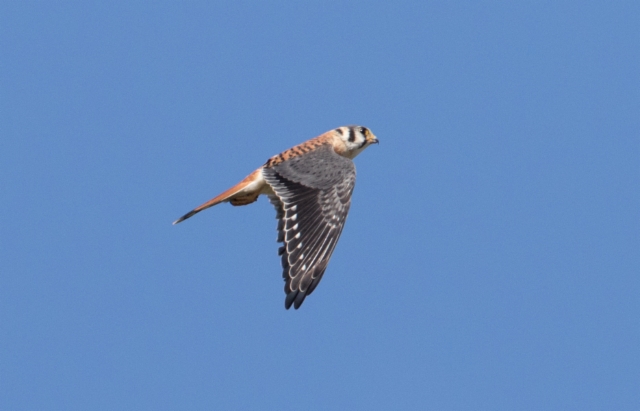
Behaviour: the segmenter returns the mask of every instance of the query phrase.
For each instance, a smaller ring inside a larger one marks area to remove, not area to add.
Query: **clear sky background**
[[[277,2],[101,2],[4,2],[0,7],[0,410],[410,409],[427,410],[640,410],[640,7],[638,2]],[[335,127],[362,123],[381,139],[356,159],[358,178],[347,225],[322,282],[298,311],[285,311],[274,210],[265,198],[247,207],[217,206],[175,227],[171,221],[239,181],[274,154]]]

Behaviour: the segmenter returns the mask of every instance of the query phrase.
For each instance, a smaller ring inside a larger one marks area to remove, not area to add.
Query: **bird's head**
[[[376,144],[379,142],[376,136],[366,127],[353,125],[355,126],[346,126],[340,127],[334,130],[334,148],[338,154],[352,159],[354,158],[367,147],[372,144]]]

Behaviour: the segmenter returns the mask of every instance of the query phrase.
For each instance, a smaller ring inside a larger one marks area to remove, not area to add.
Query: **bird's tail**
[[[262,167],[252,173],[236,185],[210,200],[192,210],[173,222],[174,225],[179,223],[187,219],[201,211],[224,202],[231,202],[232,205],[245,205],[254,202],[260,194],[263,187],[266,184],[262,176]]]

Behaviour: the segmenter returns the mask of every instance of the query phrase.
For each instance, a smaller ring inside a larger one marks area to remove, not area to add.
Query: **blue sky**
[[[135,410],[215,409],[640,410],[640,8],[636,2],[277,2],[231,2],[3,2],[0,6],[0,213],[0,409]],[[240,180],[276,153],[346,123],[369,126],[381,141],[356,159],[358,179],[347,224],[322,283],[298,311],[284,309],[274,210],[265,198],[247,207],[217,206],[175,227],[170,222]]]

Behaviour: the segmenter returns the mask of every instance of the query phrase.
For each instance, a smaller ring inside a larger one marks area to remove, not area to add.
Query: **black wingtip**
[[[296,309],[297,310],[302,304],[306,297],[306,292],[299,292],[296,297],[294,303],[294,309]]]
[[[285,302],[285,309],[289,310],[294,302],[295,299],[299,292],[297,291],[291,291],[286,295]],[[299,307],[293,307],[296,309]]]
[[[292,291],[287,294],[285,300],[285,309],[289,310],[293,304],[295,310],[299,309],[306,297],[307,293],[297,290],[296,291]]]

